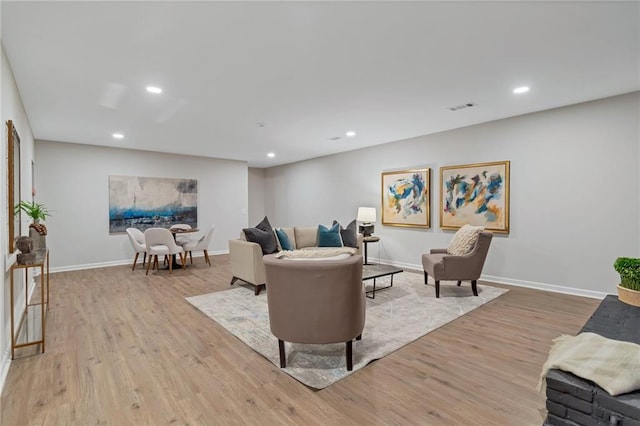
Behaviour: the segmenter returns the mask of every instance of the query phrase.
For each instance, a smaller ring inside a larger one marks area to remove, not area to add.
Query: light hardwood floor
[[[544,397],[536,392],[537,379],[553,339],[563,333],[575,334],[599,304],[598,300],[512,287],[507,294],[425,336],[323,390],[313,391],[287,375],[185,301],[184,297],[229,289],[230,275],[227,255],[212,257],[214,267],[208,268],[201,257],[186,271],[144,273],[141,267],[133,272],[126,266],[52,274],[46,354],[27,356],[12,362],[0,402],[2,425],[144,425],[293,424],[316,425],[352,424],[383,425],[540,425],[544,417]],[[251,288],[246,297],[254,297]]]

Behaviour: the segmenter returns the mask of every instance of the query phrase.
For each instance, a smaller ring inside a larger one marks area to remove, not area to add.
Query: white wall
[[[31,161],[33,157],[34,142],[32,133],[16,83],[3,48],[0,76],[1,81],[0,88],[1,105],[0,110],[2,133],[2,153],[0,161],[0,220],[3,225],[0,228],[0,260],[2,271],[0,282],[1,288],[0,297],[0,389],[4,383],[10,362],[10,345],[11,341],[10,318],[10,291],[9,287],[10,275],[7,271],[15,261],[15,254],[8,256],[8,213],[7,174],[7,147],[8,135],[6,121],[12,120],[20,138],[21,180],[21,200],[31,200]],[[22,307],[27,296],[23,285],[15,285],[14,301],[16,307]],[[23,214],[22,235],[28,235],[28,221]],[[14,276],[18,283],[23,283],[23,269]],[[18,309],[14,314],[17,319],[22,311]]]
[[[39,200],[55,212],[47,221],[47,245],[50,249],[52,270],[66,270],[131,262],[133,258],[133,251],[126,234],[110,235],[108,225],[108,176],[115,175],[198,179],[198,226],[203,232],[213,223],[216,227],[210,247],[212,253],[228,253],[228,239],[237,238],[239,230],[247,225],[247,166],[245,162],[168,154],[47,141],[37,141],[35,155],[35,178]]]
[[[255,168],[248,168],[248,188],[249,192],[248,203],[249,210],[248,219],[248,226],[254,226],[260,222],[265,216],[265,169]]]
[[[617,256],[637,256],[640,246],[638,217],[640,212],[639,139],[640,93],[630,94],[497,121],[268,169],[265,173],[266,193],[266,211],[273,226],[329,224],[334,218],[345,222],[355,217],[358,206],[378,206],[378,218],[374,233],[382,238],[380,244],[370,246],[370,257],[376,257],[385,262],[421,269],[421,255],[431,248],[447,246],[453,232],[439,230],[439,166],[506,160],[511,160],[510,235],[495,235],[482,278],[508,283],[594,295],[598,292],[614,293],[619,279],[612,266]],[[428,230],[380,226],[380,172],[429,166],[432,170],[432,228]]]

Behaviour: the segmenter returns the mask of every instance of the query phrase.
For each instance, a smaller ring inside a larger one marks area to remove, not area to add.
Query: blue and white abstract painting
[[[123,233],[129,227],[137,228],[143,230],[153,227],[169,227],[175,224],[187,224],[193,227],[197,227],[197,221],[198,181],[193,179],[117,176],[109,176],[109,234]]]
[[[441,167],[441,177],[440,200],[441,205],[440,218],[440,228],[445,229],[457,229],[466,224],[484,227],[492,232],[509,233],[509,177],[510,161],[505,161],[497,162]]]
[[[418,169],[414,170],[387,172],[382,173],[382,225],[419,227],[428,228],[430,224],[430,169]]]

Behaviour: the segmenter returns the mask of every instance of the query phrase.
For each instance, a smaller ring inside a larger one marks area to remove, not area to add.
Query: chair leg
[[[172,272],[173,262],[171,261],[169,261],[169,273],[172,274]]]
[[[471,281],[472,289],[474,296],[478,296],[477,285],[477,281],[475,280],[473,280]]]
[[[190,263],[193,264],[192,251],[190,251],[189,250],[188,255],[189,253]]]
[[[231,285],[233,285],[238,279],[239,281],[239,278],[235,276],[233,276],[231,281],[230,284]]]
[[[436,298],[439,298],[440,287],[440,283],[439,280],[437,280],[435,281],[436,293]]]
[[[357,340],[361,340],[362,338],[362,334],[361,334],[357,336],[356,339]]]
[[[346,359],[347,371],[352,371],[353,369],[352,354],[352,341],[350,340],[346,342]]]
[[[211,262],[209,257],[208,252],[207,250],[204,250],[204,254],[205,258],[206,261],[209,266],[210,268],[211,266]]]
[[[150,259],[148,263],[147,262],[146,274],[147,276],[152,263],[151,258],[150,256]]]
[[[261,290],[264,288],[266,288],[266,284],[257,284],[259,285],[254,285],[254,295],[257,296],[259,295]]]
[[[183,255],[181,252],[180,254],[179,252],[182,265],[182,269],[186,269],[186,253]]]
[[[426,286],[428,282],[428,274],[425,270],[424,273],[424,282]]]
[[[140,253],[136,252],[133,263],[132,270],[132,272],[135,268],[139,254]]]
[[[143,266],[145,266],[147,258],[147,252],[144,252],[143,261]]]
[[[154,257],[154,263],[153,268],[154,270],[158,270],[159,268],[158,261],[158,257],[156,254]]]
[[[280,365],[281,369],[286,367],[286,363],[285,348],[284,341],[280,339],[278,339],[279,351]]]
[[[457,286],[460,286],[461,285],[461,281],[457,281]]]

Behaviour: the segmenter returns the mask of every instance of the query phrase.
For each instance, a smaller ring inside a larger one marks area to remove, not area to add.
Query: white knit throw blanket
[[[538,389],[542,393],[546,384],[545,378],[549,370],[554,368],[569,372],[579,377],[592,381],[614,396],[640,389],[640,345],[632,343],[612,340],[593,333],[585,332],[575,336],[563,335],[555,339],[547,360],[543,367]]]
[[[310,258],[327,257],[331,257],[343,254],[348,254],[353,255],[357,253],[357,250],[355,248],[347,247],[337,247],[335,248],[328,248],[306,249],[297,250],[289,251],[282,251],[278,253],[275,257],[280,258]]]

